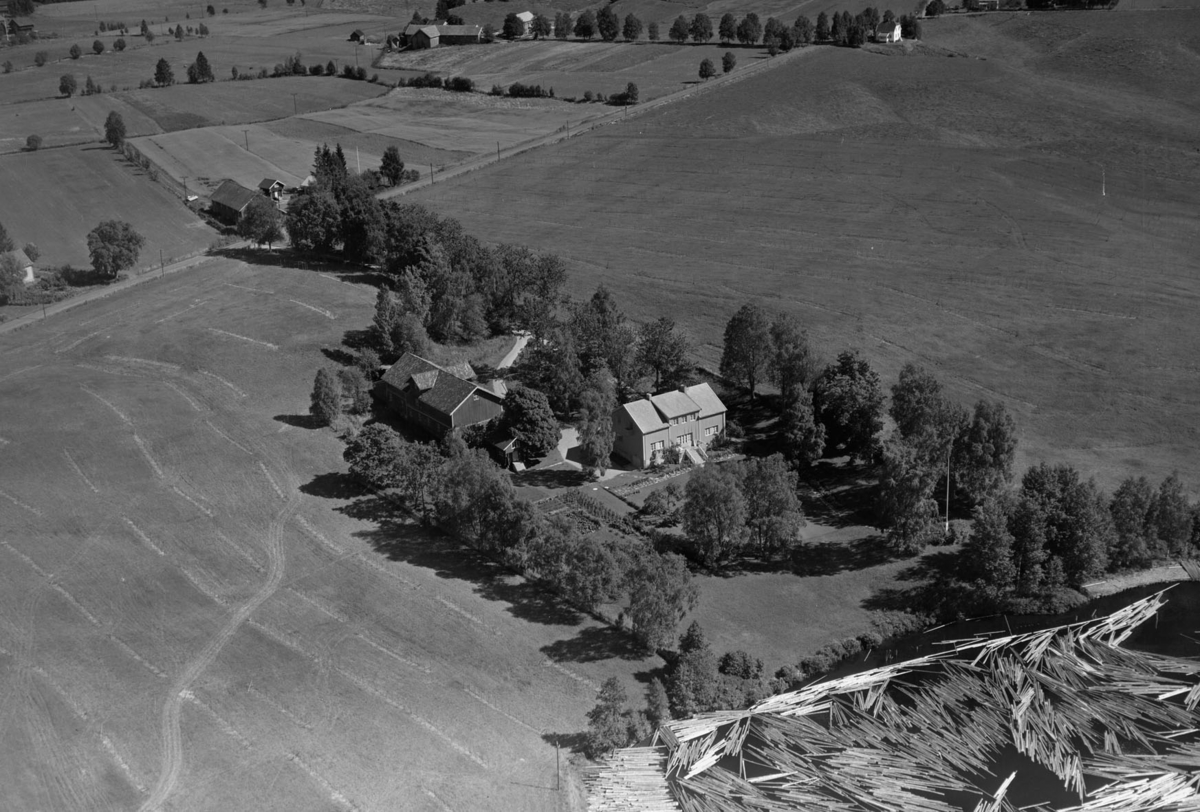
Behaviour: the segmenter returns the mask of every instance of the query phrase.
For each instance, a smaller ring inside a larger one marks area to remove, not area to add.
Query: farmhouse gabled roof
[[[901,26],[898,20],[894,20],[890,22],[882,22],[877,26],[876,31],[882,33],[892,33],[897,28]]]
[[[633,421],[638,430],[644,435],[667,428],[666,424],[658,412],[649,400],[643,399],[624,404],[620,407]]]
[[[425,359],[410,353],[406,353],[382,376],[382,381],[402,391],[411,387],[420,393],[417,400],[446,415],[450,415],[472,396],[481,396],[498,403],[500,398],[485,389],[454,374],[451,370],[474,373],[467,364],[463,363],[449,369],[441,367]]]
[[[674,390],[650,397],[650,401],[663,417],[668,420],[685,415],[699,412],[701,407],[684,392]]]
[[[685,388],[684,393],[700,407],[701,417],[707,417],[727,412],[726,407],[708,383],[701,383]]]
[[[27,268],[31,267],[33,263],[21,249],[16,249],[6,253],[5,256],[11,256],[17,263],[19,268],[23,271]]]
[[[520,13],[516,14],[516,17],[526,23],[530,22],[536,17],[532,12],[527,10]]]
[[[212,203],[221,204],[240,213],[256,197],[256,193],[232,180],[225,180],[211,196]]]
[[[276,185],[283,186],[283,182],[273,178],[265,178],[258,184],[258,188],[262,190],[268,190],[274,188]]]
[[[412,36],[419,32],[424,33],[431,38],[439,35],[439,27],[432,25],[409,24],[404,30],[405,36]]]

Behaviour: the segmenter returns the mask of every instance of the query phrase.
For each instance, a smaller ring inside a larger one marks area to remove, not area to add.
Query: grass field
[[[1200,113],[1193,104],[1128,88],[1119,78],[1101,87],[1097,62],[1085,73],[1055,67],[1074,47],[1064,35],[1016,28],[1013,61],[918,56],[894,57],[829,49],[739,84],[422,191],[418,198],[461,219],[468,230],[494,241],[521,239],[532,229],[573,265],[572,288],[581,296],[603,281],[635,318],[671,314],[695,334],[703,362],[716,363],[723,321],[747,298],[799,314],[827,356],[849,346],[863,349],[890,384],[903,362],[930,365],[962,401],[998,397],[1015,413],[1021,430],[1020,462],[1071,461],[1109,486],[1132,472],[1161,477],[1177,469],[1193,491],[1200,485],[1195,377],[1198,225],[1196,218]],[[997,19],[975,17],[930,43],[948,50],[969,50],[969,38],[989,41],[990,54],[1004,53],[1008,29]],[[1200,26],[1200,11],[1128,15],[1147,43],[1159,35],[1184,40]],[[1111,31],[1120,15],[1046,15],[1045,24]],[[1190,65],[1190,48],[1183,42],[1163,55]],[[1024,52],[1039,49],[1037,72],[1024,65]],[[1125,75],[1116,52],[1109,73]]]
[[[0,406],[9,417],[0,435],[0,709],[0,776],[10,808],[126,810],[134,808],[304,810],[566,810],[569,786],[556,793],[553,735],[578,733],[599,682],[618,673],[637,691],[630,672],[658,664],[631,658],[615,634],[548,601],[542,592],[447,547],[445,540],[391,519],[375,500],[361,497],[342,472],[341,443],[332,434],[303,427],[313,370],[324,361],[320,351],[369,321],[374,291],[325,274],[215,260],[0,338]]]
[[[91,267],[85,235],[103,219],[127,220],[147,240],[137,267],[158,265],[160,249],[166,258],[180,257],[208,247],[217,234],[164,189],[110,149],[97,145],[0,156],[0,174],[4,179],[4,190],[0,197],[0,220],[17,243],[35,242],[42,251],[38,265],[51,266],[69,263],[80,269]]]
[[[716,44],[700,45],[681,45],[643,42],[635,44],[549,40],[545,41],[499,42],[487,46],[442,48],[385,55],[380,65],[412,71],[432,71],[442,75],[461,75],[471,77],[484,90],[495,84],[506,86],[515,82],[553,87],[558,98],[581,97],[586,90],[608,94],[623,92],[628,82],[637,83],[641,100],[650,100],[698,82],[698,66],[706,57],[718,64],[729,47]],[[767,56],[760,48],[737,49],[737,57],[744,64]]]

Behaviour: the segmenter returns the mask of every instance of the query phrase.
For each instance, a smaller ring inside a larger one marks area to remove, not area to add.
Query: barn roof
[[[432,25],[409,24],[404,30],[405,36],[412,36],[419,32],[423,33],[432,38],[439,35],[439,27]]]
[[[480,26],[474,25],[442,25],[437,27],[438,33],[443,36],[479,36],[482,30]]]
[[[225,180],[211,196],[212,203],[223,205],[240,213],[256,196],[256,193],[232,180]]]
[[[384,373],[382,381],[400,390],[413,386],[420,392],[418,399],[423,403],[447,415],[451,414],[472,395],[479,394],[494,402],[499,400],[494,394],[454,373],[474,373],[469,364],[463,363],[447,369],[411,353],[406,353]]]

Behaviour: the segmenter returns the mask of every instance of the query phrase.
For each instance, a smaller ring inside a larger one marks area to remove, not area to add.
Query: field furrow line
[[[168,381],[164,384],[173,390],[178,394],[197,412],[202,412],[203,408],[183,390],[183,389],[173,382]]]
[[[166,680],[167,674],[153,664],[148,661],[139,654],[130,646],[117,636],[110,634],[107,638],[118,645],[124,652],[157,677]]]
[[[72,595],[60,584],[52,580],[48,581],[48,585],[74,607],[93,625],[97,627],[102,627],[101,622]]]
[[[63,448],[63,453],[71,466],[77,474],[84,482],[93,493],[99,493],[98,489],[85,474],[67,449]]]
[[[253,745],[249,740],[205,702],[197,697],[190,690],[185,692],[184,699],[188,701],[207,712],[215,721],[222,731],[235,740],[246,750],[253,750]]]
[[[189,495],[176,485],[172,484],[171,489],[177,494],[189,502],[200,511],[210,518],[213,516],[213,512]]]
[[[376,642],[360,631],[355,636],[368,645],[400,663],[420,671],[426,674],[432,673],[432,669],[427,666],[408,659],[398,654]]]
[[[463,617],[469,621],[485,629],[495,635],[500,634],[487,623],[451,601],[441,596],[437,596],[436,600],[452,611]]]
[[[293,587],[288,587],[288,591],[307,603],[311,605],[319,611],[340,622],[346,624],[351,622],[350,618],[344,614],[307,595]]]
[[[133,436],[134,441],[140,451],[157,478],[164,479],[165,475],[158,463],[153,457],[150,452],[147,443],[135,432]]]
[[[296,493],[272,520],[268,530],[267,545],[270,561],[267,579],[259,591],[236,610],[220,631],[186,667],[174,682],[161,710],[160,733],[162,741],[160,772],[150,796],[140,807],[142,812],[160,809],[177,784],[183,765],[183,747],[180,721],[183,695],[197,678],[211,665],[224,647],[258,608],[275,593],[283,580],[285,560],[282,541],[284,526],[300,506],[300,494]]]
[[[289,760],[295,763],[326,791],[334,802],[354,812],[361,812],[361,808],[336,789],[300,757],[298,753],[293,752],[288,755]]]
[[[0,382],[10,379],[20,374],[40,368],[43,365],[39,364],[19,369],[0,377]]]
[[[290,302],[318,313],[331,320],[335,320],[336,316],[329,311],[294,299],[289,299]]]
[[[420,585],[392,571],[378,562],[368,555],[354,554],[354,559],[386,576],[414,589],[421,589]]]
[[[216,434],[224,439],[235,447],[247,454],[252,456],[252,452],[243,446],[217,427],[210,421],[206,420],[205,422]]]
[[[518,725],[538,735],[542,735],[544,731],[530,725],[503,710],[470,689],[463,686],[463,690],[466,694],[497,713]]]
[[[278,345],[269,342],[263,341],[227,331],[210,327],[206,329],[210,332],[226,336],[262,346],[274,351],[279,349]]]
[[[204,304],[207,300],[195,303],[179,311],[172,313],[153,322],[155,324],[160,324],[184,314]]]
[[[118,364],[129,364],[143,366],[148,366],[163,370],[174,371],[178,371],[182,368],[177,364],[133,357],[114,355],[104,355],[105,359]]]
[[[270,294],[274,295],[275,291],[266,290],[247,286],[240,285],[233,283],[224,283],[225,286],[259,293]]]
[[[103,734],[99,734],[102,745],[121,771],[135,788],[142,794],[146,794],[148,790],[144,784],[136,776],[128,764],[116,749],[109,738]]]
[[[312,538],[319,543],[322,547],[340,557],[343,553],[336,545],[313,527],[307,520],[299,516],[296,519],[297,524]]]
[[[29,664],[30,670],[39,677],[44,684],[55,692],[64,703],[80,718],[86,721],[89,717],[88,713],[76,703],[72,696],[72,693],[65,689],[49,676],[49,675],[41,666],[34,664]]]
[[[59,349],[54,351],[55,355],[69,351],[85,341],[100,334],[104,330],[98,330],[84,336],[65,346]]]
[[[112,411],[126,424],[132,426],[132,420],[113,404],[97,393],[85,386],[81,385],[80,388],[98,400]]]
[[[252,686],[248,686],[247,691],[257,697],[266,704],[273,708],[298,727],[305,730],[313,730],[313,725],[300,717],[288,709],[268,694],[263,692]]]
[[[447,804],[437,795],[427,788],[422,787],[422,790],[424,794],[435,801],[444,812],[455,812],[455,810]]]
[[[455,751],[467,758],[484,769],[490,769],[488,765],[465,746],[461,744],[433,724],[360,677],[339,668],[337,672],[364,691],[412,719],[416,723],[442,740]]]
[[[122,517],[123,521],[127,524],[134,534],[142,543],[161,556],[165,555],[164,551],[156,544],[132,521],[126,517]]]
[[[574,672],[558,663],[551,660],[547,660],[543,663],[543,667],[549,667],[582,684],[596,691],[600,691],[600,685],[593,681]]]
[[[246,550],[239,544],[235,542],[224,534],[219,531],[215,534],[240,556],[246,560],[254,570],[260,573],[264,571],[262,565]]]
[[[286,499],[284,492],[269,471],[266,466],[262,461],[258,461],[258,466],[268,481],[271,487],[280,499]],[[305,521],[301,518],[297,520],[302,523]]]
[[[42,517],[43,513],[38,509],[23,502],[5,491],[0,490],[0,496],[21,508],[37,516]]]
[[[49,573],[43,569],[31,558],[18,550],[5,540],[0,540],[0,544],[22,560],[40,576],[44,579],[49,580],[53,577],[51,573]]]
[[[247,397],[247,394],[235,385],[217,374],[201,369],[196,370],[201,374],[203,374],[216,380],[228,388],[241,398]]]
[[[44,699],[31,684],[25,709],[28,722],[27,728],[33,741],[32,755],[45,767],[39,776],[46,792],[52,797],[57,795],[63,809],[82,810],[95,806],[95,799],[85,799],[81,789],[86,788],[95,791],[95,786],[88,781],[82,788],[77,778],[82,772],[78,758],[72,750],[64,746],[62,741],[53,728],[50,718],[51,712]]]
[[[121,369],[83,362],[76,362],[75,367],[95,371],[110,375],[126,377],[132,377],[140,379],[144,379],[144,375],[125,369]]]
[[[211,600],[220,605],[224,606],[228,606],[228,600],[221,595],[213,585],[205,583],[205,579],[180,566],[178,570],[191,585]]]

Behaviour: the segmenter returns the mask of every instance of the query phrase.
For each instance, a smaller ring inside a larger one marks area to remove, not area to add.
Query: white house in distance
[[[877,27],[875,31],[875,41],[881,43],[892,43],[901,41],[901,26],[898,20],[893,20],[889,22],[881,22]]]
[[[663,460],[669,446],[683,447],[695,462],[703,462],[703,449],[724,432],[727,409],[707,382],[680,388],[621,405],[613,412],[614,452],[640,469]]]
[[[17,249],[6,254],[14,260],[21,275],[21,280],[23,284],[28,285],[34,283],[36,280],[34,273],[33,263],[21,249]]]

